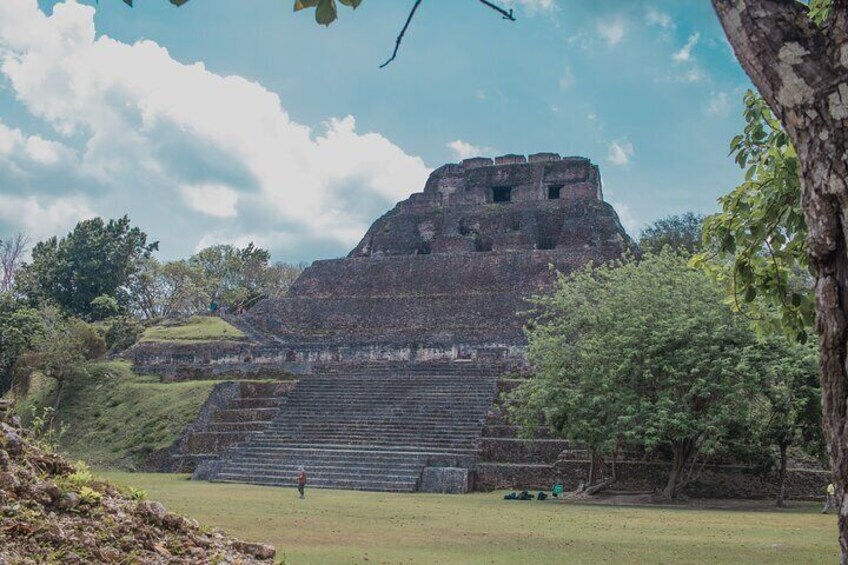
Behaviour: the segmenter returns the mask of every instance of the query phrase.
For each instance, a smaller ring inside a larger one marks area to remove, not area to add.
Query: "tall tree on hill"
[[[138,270],[140,262],[158,248],[158,242],[147,243],[147,234],[136,227],[132,227],[128,216],[116,220],[104,221],[101,217],[82,221],[64,238],[53,237],[35,245],[32,254],[32,262],[24,267],[19,286],[23,293],[33,302],[47,301],[55,303],[66,313],[87,319],[97,318],[97,307],[93,302],[100,296],[115,298],[121,306],[128,302],[126,287],[132,275]]]

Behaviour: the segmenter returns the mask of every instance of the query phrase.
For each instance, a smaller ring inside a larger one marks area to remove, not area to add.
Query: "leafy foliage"
[[[740,167],[745,168],[745,181],[733,191],[720,199],[722,211],[706,219],[704,225],[704,245],[708,250],[693,259],[693,265],[701,267],[725,288],[731,304],[735,309],[744,313],[766,334],[783,332],[790,338],[805,342],[814,321],[814,300],[810,270],[805,251],[807,228],[802,208],[797,155],[782,127],[761,97],[748,90],[745,96],[745,130],[731,140],[731,151]]]
[[[702,238],[701,232],[705,216],[689,212],[683,214],[667,216],[656,221],[642,231],[639,242],[640,248],[646,252],[659,253],[667,246],[676,251],[683,251],[690,254],[700,251]]]
[[[34,341],[38,340],[43,330],[41,318],[38,311],[21,302],[14,299],[9,294],[0,294],[0,396],[12,386],[14,369],[21,355],[34,346]]]
[[[517,390],[513,416],[526,428],[544,421],[560,435],[608,453],[619,441],[647,450],[673,453],[674,464],[665,493],[673,498],[691,474],[698,456],[711,451],[720,441],[727,427],[744,411],[746,400],[760,378],[757,367],[744,361],[756,339],[744,323],[723,303],[721,293],[702,272],[688,268],[686,256],[667,249],[658,254],[647,254],[640,262],[612,263],[596,268],[588,267],[566,276],[560,276],[554,294],[533,298],[536,309],[528,334],[530,358],[539,374]]]
[[[79,222],[71,233],[61,239],[53,237],[36,245],[33,250],[31,264],[25,266],[20,285],[22,292],[33,302],[51,302],[59,306],[65,313],[91,320],[103,315],[103,301],[110,297],[123,306],[129,301],[126,285],[139,268],[139,263],[158,248],[158,242],[147,243],[147,235],[138,228],[131,226],[129,218],[125,216],[119,219],[106,222],[100,217]]]
[[[143,260],[139,272],[132,278],[129,288],[132,299],[132,310],[146,318],[153,318],[176,315],[188,315],[206,312],[212,300],[232,312],[240,307],[249,307],[259,299],[284,293],[302,271],[303,266],[281,263],[271,264],[269,252],[250,243],[242,249],[228,244],[205,248],[187,260],[160,262],[153,258]]]

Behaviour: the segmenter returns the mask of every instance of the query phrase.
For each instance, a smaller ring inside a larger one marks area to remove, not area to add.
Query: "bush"
[[[72,337],[81,345],[83,357],[87,360],[92,360],[103,356],[107,350],[106,342],[100,329],[93,325],[78,319],[72,319],[70,323],[71,333]]]
[[[105,336],[105,342],[110,352],[114,353],[122,351],[134,345],[140,338],[144,330],[144,328],[140,322],[133,317],[126,316],[112,319]]]

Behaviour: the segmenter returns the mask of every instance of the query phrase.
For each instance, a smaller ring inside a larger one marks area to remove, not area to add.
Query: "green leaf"
[[[337,9],[335,4],[335,0],[319,0],[318,4],[317,4],[315,17],[318,24],[329,26],[337,17]]]
[[[295,12],[308,8],[313,8],[317,6],[320,0],[295,0],[294,7]]]

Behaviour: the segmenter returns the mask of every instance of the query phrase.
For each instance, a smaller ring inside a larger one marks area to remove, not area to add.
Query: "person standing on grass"
[[[304,496],[305,487],[307,478],[304,466],[300,466],[298,471],[297,482],[297,487],[299,495],[302,500]]]
[[[826,487],[826,495],[824,507],[822,511],[823,514],[827,513],[830,508],[834,504],[835,488],[832,482]]]

